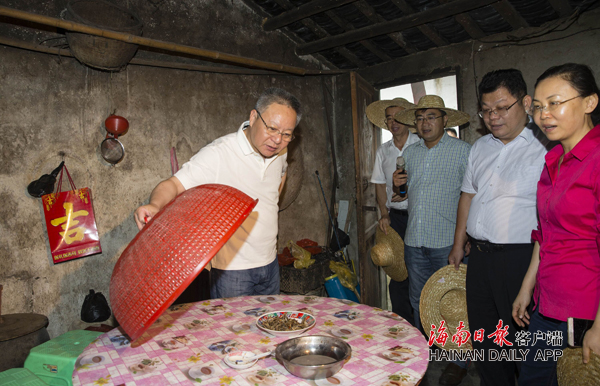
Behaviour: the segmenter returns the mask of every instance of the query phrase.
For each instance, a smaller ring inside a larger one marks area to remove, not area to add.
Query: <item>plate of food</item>
[[[261,315],[256,322],[257,327],[266,332],[278,336],[293,336],[298,335],[306,331],[315,326],[316,320],[314,316],[307,313],[296,311],[275,311]]]

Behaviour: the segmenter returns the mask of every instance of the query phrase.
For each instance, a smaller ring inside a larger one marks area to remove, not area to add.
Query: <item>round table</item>
[[[155,386],[200,384],[205,385],[358,385],[406,386],[418,384],[427,369],[429,345],[422,334],[399,316],[391,312],[341,299],[310,296],[277,296],[227,298],[172,306],[132,345],[119,328],[102,335],[89,345],[77,360],[73,378],[73,385]],[[352,356],[340,372],[328,379],[306,380],[293,376],[271,356],[260,360],[251,369],[237,370],[229,367],[222,361],[226,353],[238,349],[260,353],[275,349],[276,345],[290,338],[271,335],[258,329],[255,322],[258,316],[269,311],[303,311],[315,316],[317,325],[302,335],[316,335],[335,336],[347,341],[352,346]]]

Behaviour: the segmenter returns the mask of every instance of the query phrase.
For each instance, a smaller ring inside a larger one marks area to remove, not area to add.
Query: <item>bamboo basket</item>
[[[126,66],[136,53],[138,45],[123,42],[107,38],[74,32],[66,32],[67,39],[72,54],[82,63],[94,68],[111,71],[120,71]],[[142,23],[138,16],[128,9],[104,0],[73,0],[68,3],[65,19],[98,28],[140,36],[142,32]]]

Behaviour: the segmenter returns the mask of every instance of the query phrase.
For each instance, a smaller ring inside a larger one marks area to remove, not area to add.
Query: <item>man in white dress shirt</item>
[[[480,116],[491,133],[477,140],[472,148],[462,186],[462,194],[459,202],[454,244],[448,262],[457,266],[463,258],[465,245],[470,241],[470,251],[466,282],[468,314],[474,349],[485,349],[485,360],[476,362],[482,386],[499,385],[515,385],[516,362],[511,361],[488,361],[490,349],[504,350],[508,345],[500,345],[489,335],[508,325],[508,334],[504,338],[515,346],[515,333],[518,329],[511,316],[512,304],[518,293],[532,255],[531,231],[537,228],[536,207],[536,195],[537,185],[545,160],[546,146],[535,137],[528,114],[532,99],[527,94],[526,84],[520,71],[512,69],[491,71],[484,76],[478,88],[481,107]],[[477,341],[475,337],[483,337],[483,341]]]
[[[393,191],[393,174],[396,170],[396,163],[397,157],[401,156],[407,146],[419,141],[419,137],[410,131],[408,127],[393,118],[396,113],[405,109],[414,107],[414,105],[403,98],[396,98],[392,100],[382,100],[374,102],[368,106],[366,112],[369,119],[375,126],[387,129],[391,132],[393,138],[379,147],[377,151],[371,181],[376,187],[376,198],[381,215],[378,226],[387,234],[387,227],[391,226],[404,240],[408,221],[408,203],[406,197],[402,198]],[[389,292],[392,305],[392,311],[411,323],[414,324],[413,310],[409,299],[409,279],[400,282],[390,279]]]

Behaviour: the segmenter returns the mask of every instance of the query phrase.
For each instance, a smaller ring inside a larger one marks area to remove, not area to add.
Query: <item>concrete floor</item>
[[[440,384],[438,382],[439,378],[449,362],[445,361],[431,361],[428,366],[425,376],[419,385],[420,386],[437,386]],[[460,386],[480,386],[480,380],[474,363],[469,367],[467,375],[460,384]]]

